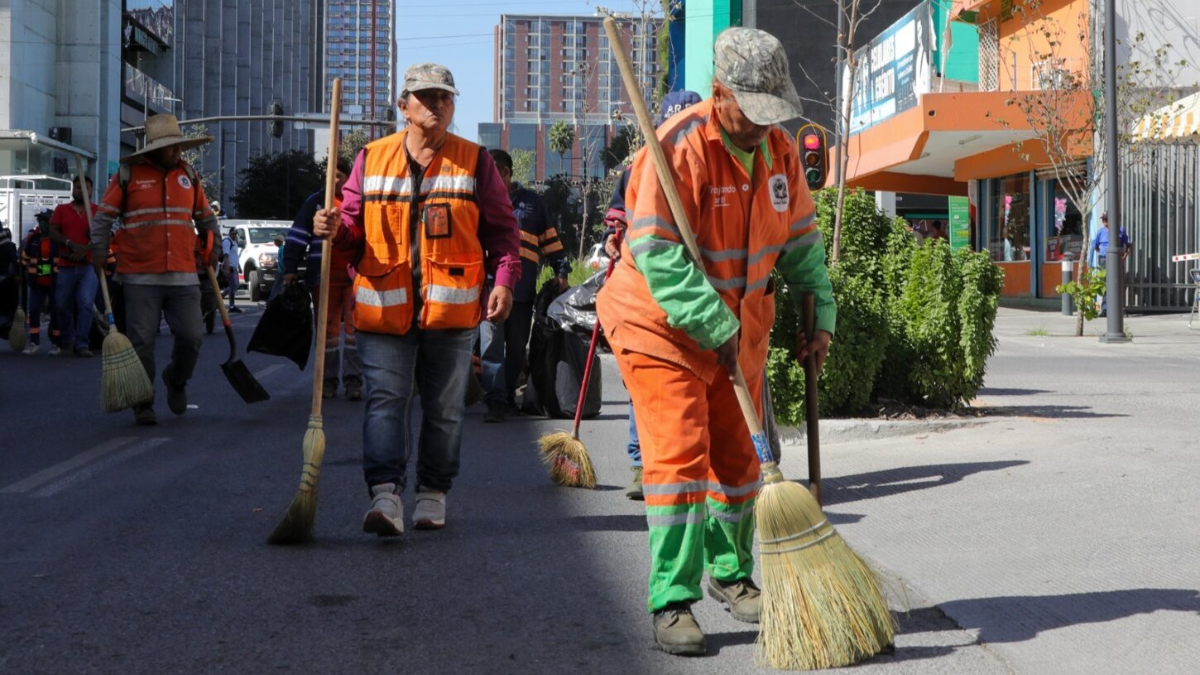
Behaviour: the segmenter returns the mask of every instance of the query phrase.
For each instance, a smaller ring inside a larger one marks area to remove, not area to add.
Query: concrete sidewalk
[[[1133,337],[1132,343],[1124,345],[1101,344],[1098,339],[1107,331],[1107,318],[1101,318],[1085,322],[1083,337],[1076,337],[1076,316],[1063,316],[1060,311],[1000,307],[995,332],[999,339],[1027,338],[1040,339],[1047,347],[1089,350],[1096,354],[1110,353],[1114,350],[1125,350],[1139,355],[1200,356],[1200,320],[1193,324],[1196,330],[1188,329],[1188,313],[1130,315],[1125,318],[1126,334]]]

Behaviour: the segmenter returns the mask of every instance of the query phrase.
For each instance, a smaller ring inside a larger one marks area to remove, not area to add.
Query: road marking
[[[119,437],[105,442],[92,449],[80,453],[71,458],[37,473],[23,480],[3,488],[0,493],[7,494],[27,492],[61,475],[86,464],[135,440],[135,437]]]
[[[285,364],[276,364],[267,367],[253,374],[253,377],[257,380],[261,380],[283,368]]]
[[[49,497],[77,484],[90,479],[100,473],[145,452],[168,442],[170,438],[151,438],[85,467],[37,490],[33,496],[40,497]]]

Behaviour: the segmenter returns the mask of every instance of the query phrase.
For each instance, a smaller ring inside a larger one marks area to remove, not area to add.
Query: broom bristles
[[[542,436],[539,440],[540,454],[549,471],[550,477],[554,482],[567,487],[581,487],[591,489],[596,488],[596,477],[594,468],[584,444],[572,434],[565,432],[557,432]]]
[[[805,670],[847,666],[879,653],[894,643],[895,624],[874,571],[849,547],[825,517],[809,490],[798,484],[768,477],[755,505],[756,525],[759,533],[763,584],[759,659],[762,664],[780,670]]]
[[[26,346],[26,316],[24,310],[18,307],[14,314],[8,337],[8,341],[10,346],[13,351],[20,352],[24,350]]]
[[[105,412],[117,412],[151,400],[154,396],[153,387],[150,380],[129,339],[112,328],[103,341],[102,354],[103,359],[102,378],[102,405]]]
[[[274,545],[286,545],[306,543],[312,541],[317,501],[317,493],[321,466],[326,447],[326,441],[320,416],[310,416],[309,427],[305,434],[303,442],[304,463],[299,488],[283,517],[268,539],[268,543]]]

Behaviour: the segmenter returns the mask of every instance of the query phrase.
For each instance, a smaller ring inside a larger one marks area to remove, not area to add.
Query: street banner
[[[955,250],[970,247],[970,202],[968,197],[948,197],[949,227],[949,239],[951,248]]]
[[[855,53],[858,65],[856,74],[849,132],[855,134],[916,106],[920,95],[930,91],[933,65],[932,17],[929,2],[922,2]],[[848,82],[848,68],[842,72],[843,86]]]

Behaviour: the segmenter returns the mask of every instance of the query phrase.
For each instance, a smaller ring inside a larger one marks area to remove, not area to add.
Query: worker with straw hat
[[[120,219],[117,270],[124,289],[127,334],[152,384],[155,378],[154,346],[161,313],[165,315],[175,342],[170,362],[162,373],[169,409],[178,416],[187,411],[186,385],[193,372],[203,338],[201,299],[196,250],[209,250],[207,265],[215,267],[219,248],[210,245],[217,236],[218,224],[194,169],[180,157],[183,151],[212,141],[210,137],[191,138],[183,136],[175,116],[161,113],[146,120],[144,148],[120,160],[123,166],[110,180],[91,227],[92,262],[100,273],[107,257],[114,222]],[[133,407],[136,423],[143,425],[157,424],[152,400]]]
[[[762,380],[774,314],[774,270],[794,291],[815,293],[818,332],[811,344],[800,337],[799,357],[815,351],[819,364],[829,349],[836,313],[821,236],[815,225],[815,207],[804,180],[798,152],[789,134],[775,125],[801,115],[800,103],[788,73],[787,58],[779,41],[761,30],[730,27],[715,42],[715,76],[710,99],[687,108],[659,127],[658,133],[702,255],[700,262],[689,259],[649,154],[643,150],[635,157],[627,197],[628,235],[620,250],[627,264],[619,265],[597,298],[599,315],[636,409],[644,468],[642,485],[647,513],[651,559],[648,606],[658,647],[672,654],[705,654],[705,638],[689,607],[701,598],[702,573],[709,572],[708,591],[740,621],[758,622],[761,594],[752,580],[753,511],[761,467],[730,378],[740,362],[761,416]]]

